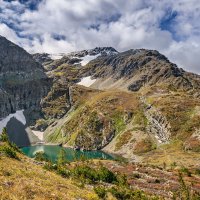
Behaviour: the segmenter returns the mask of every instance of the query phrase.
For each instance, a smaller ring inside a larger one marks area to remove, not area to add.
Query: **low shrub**
[[[86,165],[80,165],[75,167],[71,170],[72,174],[77,178],[83,177],[81,178],[86,179],[91,183],[94,183],[100,181],[108,183],[112,183],[117,182],[117,176],[112,172],[105,167],[101,166],[99,169],[95,169],[90,167]]]
[[[66,153],[64,149],[62,148],[59,153],[58,155],[57,164],[59,166],[63,166],[68,163],[67,159],[66,158]]]
[[[44,161],[47,162],[48,160],[47,155],[42,151],[38,151],[40,152],[36,152],[34,159],[38,161],[42,161],[40,162]]]
[[[180,170],[180,172],[184,173],[185,174],[190,177],[192,176],[191,171],[190,173],[189,169],[183,166]]]
[[[58,174],[65,178],[69,177],[70,175],[70,171],[63,167],[58,167],[56,171],[57,173]]]
[[[16,152],[15,149],[12,148],[12,147],[5,145],[3,146],[2,147],[1,145],[0,152],[4,153],[7,157],[18,159],[20,158],[18,157]]]
[[[90,183],[94,183],[99,180],[98,174],[96,170],[85,165],[80,165],[82,166],[77,166],[72,169],[71,171],[73,175],[77,178],[83,177],[81,178],[83,179],[87,179]]]
[[[9,142],[9,146],[13,148],[16,152],[22,153],[22,152],[18,146],[14,143],[13,142]]]
[[[107,193],[105,188],[102,186],[97,186],[99,187],[95,187],[94,190],[98,196],[99,198],[104,199],[106,197],[106,193]]]
[[[196,169],[195,172],[196,175],[200,175],[200,169]]]
[[[44,164],[44,168],[47,170],[51,171],[55,171],[59,168],[58,167],[57,165],[50,162],[48,162]]]
[[[103,167],[99,167],[101,168],[97,171],[100,182],[101,181],[109,183],[113,183],[117,181],[117,178],[115,174],[111,171],[105,167],[101,166]]]
[[[3,128],[2,132],[0,136],[0,141],[5,142],[9,142],[9,140],[6,128]]]
[[[108,190],[116,199],[121,200],[138,200],[138,199],[142,200],[146,200],[150,199],[144,194],[145,193],[139,190],[132,190],[128,188],[122,187],[113,187]]]

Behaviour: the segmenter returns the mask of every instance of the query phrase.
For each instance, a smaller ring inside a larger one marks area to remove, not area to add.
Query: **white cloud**
[[[6,25],[4,24],[0,24],[0,35],[6,37],[11,41],[18,44],[19,40],[18,42],[19,39],[14,30],[13,30]]]
[[[200,14],[200,0],[170,0],[166,1],[144,0],[64,0],[43,0],[39,5],[37,10],[26,9],[27,5],[21,4],[17,1],[7,2],[0,0],[0,7],[3,12],[0,12],[0,34],[22,46],[30,52],[41,52],[54,53],[67,52],[84,49],[91,48],[98,46],[112,46],[118,50],[123,51],[132,48],[145,48],[156,49],[163,53],[180,66],[190,71],[200,73],[199,59],[198,52],[200,52],[200,26],[199,22]],[[167,24],[169,28],[164,30],[160,28],[160,24],[167,15],[174,12],[176,15],[172,21],[171,25]],[[56,40],[55,36],[61,36],[60,41]],[[9,28],[5,23],[9,23]]]
[[[170,57],[171,61],[172,61],[178,65],[178,66],[183,68],[191,72],[200,73],[200,55],[199,57],[200,48],[199,43],[200,45],[200,39],[198,38],[194,39],[189,39],[186,41],[177,42],[173,42],[169,48],[164,53]]]

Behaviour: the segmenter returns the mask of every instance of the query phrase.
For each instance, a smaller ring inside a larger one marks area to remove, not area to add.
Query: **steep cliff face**
[[[0,103],[0,133],[3,127],[7,127],[8,132],[10,140],[20,146],[24,146],[39,142],[40,141],[32,132],[29,126],[34,124],[36,120],[42,116],[41,107],[41,99],[45,97],[48,93],[50,89],[52,84],[52,80],[48,78],[44,72],[43,67],[33,59],[31,55],[24,50],[18,46],[9,41],[5,38],[0,36]],[[25,121],[20,120],[21,118],[25,118]]]
[[[0,81],[1,95],[0,99],[1,103],[1,107],[0,118],[4,117],[11,113],[14,113],[15,111],[24,109],[26,110],[28,109],[32,111],[39,111],[40,107],[40,102],[43,97],[47,94],[49,89],[51,85],[51,80],[48,79],[43,70],[42,66],[33,59],[31,55],[24,50],[18,46],[12,43],[5,38],[0,36]]]

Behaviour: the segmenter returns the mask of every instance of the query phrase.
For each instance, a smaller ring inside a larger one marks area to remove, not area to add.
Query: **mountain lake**
[[[34,158],[36,153],[39,152],[44,152],[49,160],[50,160],[55,163],[57,160],[57,158],[61,149],[64,149],[66,156],[66,160],[70,162],[73,161],[80,159],[82,157],[83,157],[87,159],[99,159],[110,160],[114,160],[114,156],[113,156],[102,151],[87,151],[75,150],[71,148],[67,148],[59,146],[53,145],[38,145],[36,146],[30,146],[21,148],[21,151],[27,156],[31,158]]]

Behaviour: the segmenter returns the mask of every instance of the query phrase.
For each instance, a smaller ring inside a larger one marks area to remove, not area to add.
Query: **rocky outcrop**
[[[102,125],[101,129],[97,130],[95,130],[96,135],[92,134],[91,133],[92,130],[90,130],[90,134],[86,135],[82,134],[80,134],[80,132],[75,141],[75,146],[79,148],[79,149],[88,150],[99,150],[106,146],[106,145],[110,143],[115,136],[115,130],[111,128],[112,124],[111,122],[107,122],[109,123],[108,126],[102,122],[101,121]]]
[[[140,98],[142,102],[143,104],[144,102],[145,108],[144,112],[146,117],[148,121],[148,123],[146,129],[147,133],[152,134],[156,137],[159,143],[165,143],[169,142],[171,134],[170,129],[171,128],[170,124],[167,120],[165,116],[163,116],[161,112],[160,112],[155,108],[151,105],[146,103],[146,101],[145,97],[142,97]]]
[[[0,113],[0,118],[4,117],[11,113],[13,113],[18,110],[29,110],[39,112],[40,108],[40,102],[43,97],[47,94],[51,85],[51,80],[47,78],[43,70],[42,66],[33,59],[31,55],[24,50],[18,46],[9,41],[5,37],[0,37],[0,89],[1,96],[0,99],[1,104],[0,105],[1,112]]]
[[[191,150],[189,151],[200,152],[200,131],[198,128],[192,135],[184,144],[183,147],[184,145],[184,150],[186,151]]]
[[[148,120],[147,131],[150,134],[154,134],[156,138],[157,138],[159,143],[164,143],[169,142],[171,134],[170,131],[170,125],[164,116],[162,116],[162,114],[157,111],[152,111],[148,110],[147,112],[146,110],[146,116]]]
[[[35,60],[39,63],[43,65],[53,62],[53,59],[48,55],[50,54],[44,53],[37,53],[32,55]]]
[[[70,98],[70,91],[69,86],[68,84],[63,82],[61,84],[59,81],[54,83],[50,91],[46,97],[42,99],[41,105],[43,113],[47,119],[59,119],[63,117],[70,109],[71,107]]]

